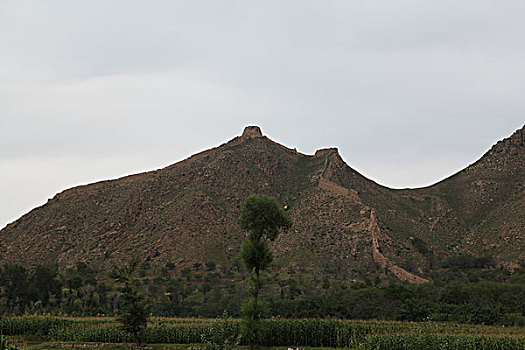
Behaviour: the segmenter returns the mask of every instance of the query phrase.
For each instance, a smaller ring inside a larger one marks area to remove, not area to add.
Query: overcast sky
[[[258,124],[266,136],[309,155],[319,148],[335,146],[350,166],[381,184],[394,188],[423,186],[437,182],[477,160],[493,144],[525,124],[525,0],[351,1],[266,1],[114,1],[45,1],[1,0],[0,5],[0,228],[69,187],[165,166],[240,135],[245,125]]]

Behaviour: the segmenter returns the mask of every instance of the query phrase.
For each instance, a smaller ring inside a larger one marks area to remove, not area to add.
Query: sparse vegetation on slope
[[[287,234],[279,236],[270,246],[275,257],[268,289],[277,292],[290,288],[297,297],[302,286],[322,289],[321,273],[332,282],[373,281],[380,285],[399,282],[399,276],[416,276],[406,281],[431,280],[449,268],[443,262],[457,256],[491,257],[495,269],[502,268],[510,272],[525,260],[524,224],[525,220],[524,128],[496,145],[476,163],[455,175],[431,187],[413,190],[391,190],[366,179],[347,165],[335,149],[320,150],[313,156],[304,155],[276,143],[263,136],[258,128],[248,128],[244,134],[220,146],[160,170],[69,189],[57,195],[45,205],[30,212],[1,231],[3,263],[17,263],[27,268],[55,261],[61,273],[74,269],[78,261],[90,267],[98,279],[104,279],[112,265],[123,264],[132,252],[138,254],[140,261],[139,273],[141,278],[175,276],[183,282],[166,282],[172,286],[185,282],[200,283],[206,301],[213,295],[207,291],[214,280],[229,280],[233,284],[247,276],[238,254],[244,236],[237,223],[242,204],[249,194],[257,193],[276,197],[296,224]],[[215,262],[215,271],[206,271],[195,265]],[[378,263],[373,254],[383,256],[387,264]],[[371,225],[373,212],[377,225]],[[69,295],[72,303],[79,298]]]

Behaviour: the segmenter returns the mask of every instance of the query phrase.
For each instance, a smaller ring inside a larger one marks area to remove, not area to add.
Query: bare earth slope
[[[412,283],[423,283],[429,268],[423,253],[414,246],[414,240],[422,241],[432,250],[449,254],[464,252],[476,255],[493,253],[500,263],[514,264],[525,258],[525,216],[524,171],[525,136],[523,128],[509,138],[497,144],[476,163],[457,174],[431,187],[414,190],[391,190],[368,180],[345,164],[336,149],[319,150],[312,156],[301,154],[276,143],[263,136],[258,127],[247,127],[242,135],[220,146],[160,170],[73,188],[58,194],[46,204],[30,212],[0,231],[2,242],[2,261],[13,261],[27,266],[55,260],[63,270],[81,260],[103,272],[135,254],[157,266],[172,260],[178,268],[191,266],[195,262],[214,261],[223,266],[239,265],[238,251],[243,237],[237,223],[242,202],[250,193],[273,195],[290,212],[294,225],[288,234],[280,236],[273,244],[277,268],[295,267],[356,278],[375,270],[393,278]]]

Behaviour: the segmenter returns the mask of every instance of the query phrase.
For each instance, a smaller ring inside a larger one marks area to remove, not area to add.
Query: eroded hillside
[[[73,188],[58,194],[46,204],[28,213],[1,231],[3,245],[2,260],[28,265],[55,260],[63,270],[81,261],[103,272],[135,255],[157,267],[172,261],[178,270],[211,259],[227,270],[239,266],[239,247],[244,235],[237,223],[241,204],[248,195],[256,193],[274,196],[288,210],[294,222],[292,229],[272,243],[276,258],[274,269],[294,268],[304,271],[322,272],[349,279],[360,278],[372,272],[390,278],[415,283],[423,282],[431,273],[433,255],[449,256],[465,252],[473,255],[494,254],[499,262],[510,266],[525,258],[524,128],[496,145],[476,163],[457,174],[431,187],[414,190],[393,190],[383,187],[364,177],[348,166],[335,149],[318,150],[314,155],[305,155],[278,144],[263,136],[258,127],[247,127],[242,135],[220,146],[159,170]]]

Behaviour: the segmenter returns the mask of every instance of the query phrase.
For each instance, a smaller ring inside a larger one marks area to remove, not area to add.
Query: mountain
[[[242,203],[252,193],[274,196],[289,213],[294,223],[292,229],[272,242],[275,260],[272,268],[327,273],[345,279],[357,279],[372,273],[393,280],[420,283],[432,278],[435,257],[443,259],[464,254],[476,256],[489,255],[501,266],[512,267],[525,259],[525,199],[524,182],[525,127],[497,144],[475,163],[456,174],[430,187],[411,190],[394,190],[381,186],[359,174],[344,162],[336,148],[320,149],[313,155],[306,155],[285,147],[263,136],[258,126],[248,126],[241,135],[224,144],[162,169],[68,189],[1,230],[2,260],[29,266],[51,261],[66,269],[82,261],[102,273],[136,255],[154,267],[174,263],[177,270],[199,263],[213,261],[224,270],[240,267],[239,248],[244,236],[237,223]]]

